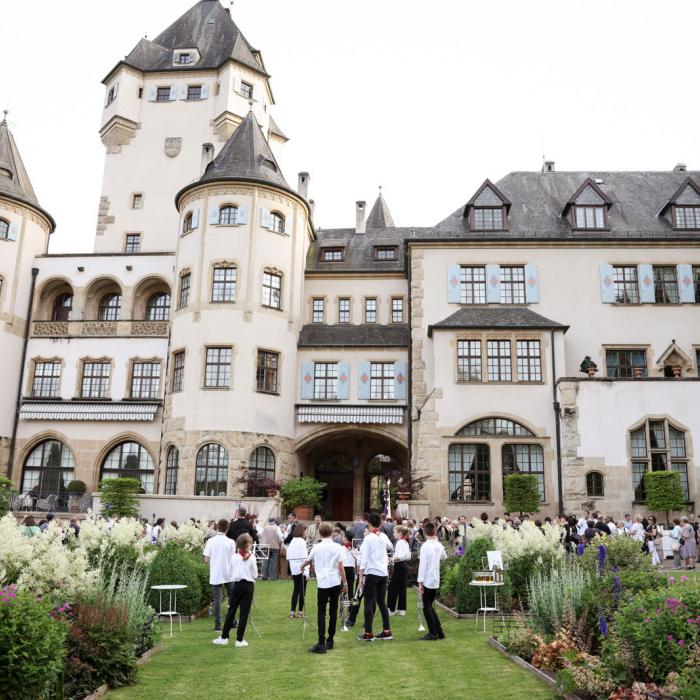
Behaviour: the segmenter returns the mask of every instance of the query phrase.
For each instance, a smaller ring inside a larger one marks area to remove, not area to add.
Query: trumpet
[[[417,598],[417,604],[416,608],[417,612],[417,616],[419,624],[418,631],[424,633],[425,629],[423,622],[423,598],[420,587],[416,588]]]
[[[362,597],[364,588],[364,582],[363,582],[357,586],[355,593],[353,597],[350,601],[350,605],[353,607],[357,607],[360,605],[360,601]]]

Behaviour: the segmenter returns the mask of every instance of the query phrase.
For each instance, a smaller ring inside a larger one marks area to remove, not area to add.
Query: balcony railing
[[[10,510],[16,512],[44,512],[67,513],[86,513],[93,506],[93,497],[89,494],[75,494],[62,492],[50,494],[36,495],[29,493],[11,495]]]
[[[168,337],[169,321],[129,320],[110,321],[88,320],[71,320],[69,321],[33,321],[32,336],[37,337],[63,338],[86,337]]]

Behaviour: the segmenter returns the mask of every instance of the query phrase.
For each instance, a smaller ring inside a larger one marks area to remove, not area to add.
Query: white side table
[[[503,582],[485,581],[472,581],[468,584],[479,588],[480,600],[480,606],[476,614],[475,627],[478,628],[478,619],[480,614],[483,614],[483,631],[486,632],[486,617],[489,612],[495,614],[500,612],[497,600],[497,589],[505,584]],[[493,589],[493,606],[488,605],[488,589]]]
[[[177,590],[187,589],[186,585],[177,584],[173,585],[157,585],[151,586],[151,589],[159,591],[159,607],[158,616],[168,616],[170,621],[170,637],[173,637],[173,617],[178,615],[180,631],[182,630],[181,623],[181,616],[177,609]],[[168,603],[166,611],[163,608],[163,592],[168,592]]]

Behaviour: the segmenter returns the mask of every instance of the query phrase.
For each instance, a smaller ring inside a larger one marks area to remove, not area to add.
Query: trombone
[[[416,588],[417,598],[417,604],[416,608],[419,625],[418,630],[420,632],[424,632],[425,628],[423,622],[423,597],[419,587]]]

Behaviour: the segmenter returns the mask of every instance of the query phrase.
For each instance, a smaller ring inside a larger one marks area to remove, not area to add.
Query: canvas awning
[[[19,417],[24,420],[57,420],[80,421],[152,421],[159,407],[159,403],[103,402],[84,402],[61,401],[57,402],[23,402]]]
[[[309,405],[297,405],[297,418],[300,423],[349,423],[372,424],[402,424],[405,408],[404,406],[389,406],[385,405],[379,406],[357,405]]]

